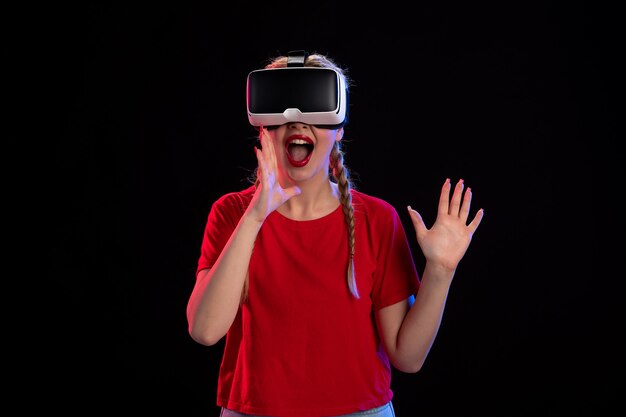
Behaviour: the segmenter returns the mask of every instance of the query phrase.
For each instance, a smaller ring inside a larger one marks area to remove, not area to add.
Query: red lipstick
[[[309,137],[299,134],[288,136],[285,145],[285,149],[287,158],[290,164],[295,167],[304,167],[310,160],[313,152],[314,142]]]

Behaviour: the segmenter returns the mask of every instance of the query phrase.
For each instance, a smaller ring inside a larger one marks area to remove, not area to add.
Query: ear
[[[338,129],[336,133],[336,142],[338,142],[342,140],[344,133],[344,128],[342,127]]]

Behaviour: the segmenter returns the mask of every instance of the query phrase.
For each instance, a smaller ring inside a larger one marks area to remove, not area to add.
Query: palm
[[[259,220],[262,221],[272,212],[291,198],[301,192],[297,187],[283,188],[278,181],[277,176],[277,166],[275,152],[271,139],[268,136],[266,129],[261,129],[261,135],[262,149],[255,148],[259,168],[258,175],[259,183],[251,204],[252,208],[255,212]]]
[[[435,263],[450,270],[455,270],[468,248],[474,233],[478,227],[483,216],[483,209],[479,210],[469,225],[467,223],[472,196],[471,189],[467,189],[463,196],[463,180],[459,181],[454,190],[451,201],[449,196],[451,186],[449,180],[445,181],[441,191],[436,221],[430,229],[426,227],[419,213],[409,208],[410,215],[416,232],[417,241],[427,261]]]

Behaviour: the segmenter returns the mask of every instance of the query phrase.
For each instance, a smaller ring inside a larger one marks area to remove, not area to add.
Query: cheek
[[[336,137],[333,135],[329,135],[320,142],[323,143],[323,148],[329,152],[333,149],[332,148],[337,141]]]
[[[282,150],[282,146],[280,142],[280,140],[277,134],[273,132],[270,132],[270,137],[276,154],[279,154]]]
[[[334,130],[320,129],[315,127],[312,129],[319,143],[330,144],[328,145],[332,147],[334,143],[340,141],[342,137],[342,130]]]
[[[278,139],[274,138],[273,137],[272,141],[274,148],[274,149],[276,153],[280,153],[283,149],[283,147]]]

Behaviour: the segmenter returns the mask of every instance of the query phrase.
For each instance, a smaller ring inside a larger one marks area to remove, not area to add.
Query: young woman
[[[391,365],[402,372],[417,372],[422,367],[439,329],[448,291],[457,267],[484,215],[481,208],[468,224],[472,194],[461,179],[454,186],[447,178],[442,185],[436,222],[428,229],[418,212],[407,206],[418,244],[426,259],[425,270],[418,276],[399,215],[389,203],[352,188],[341,147],[345,126],[319,126],[298,121],[260,129],[260,148],[255,148],[258,164],[256,180],[249,188],[227,194],[215,201],[208,216],[194,287],[187,308],[190,337],[207,347],[227,336],[219,376],[217,403],[222,409],[222,416],[314,417],[351,415],[392,416]],[[334,68],[348,86],[347,74],[327,56],[316,54],[304,57],[304,67]],[[266,68],[287,68],[289,56],[275,58]]]

